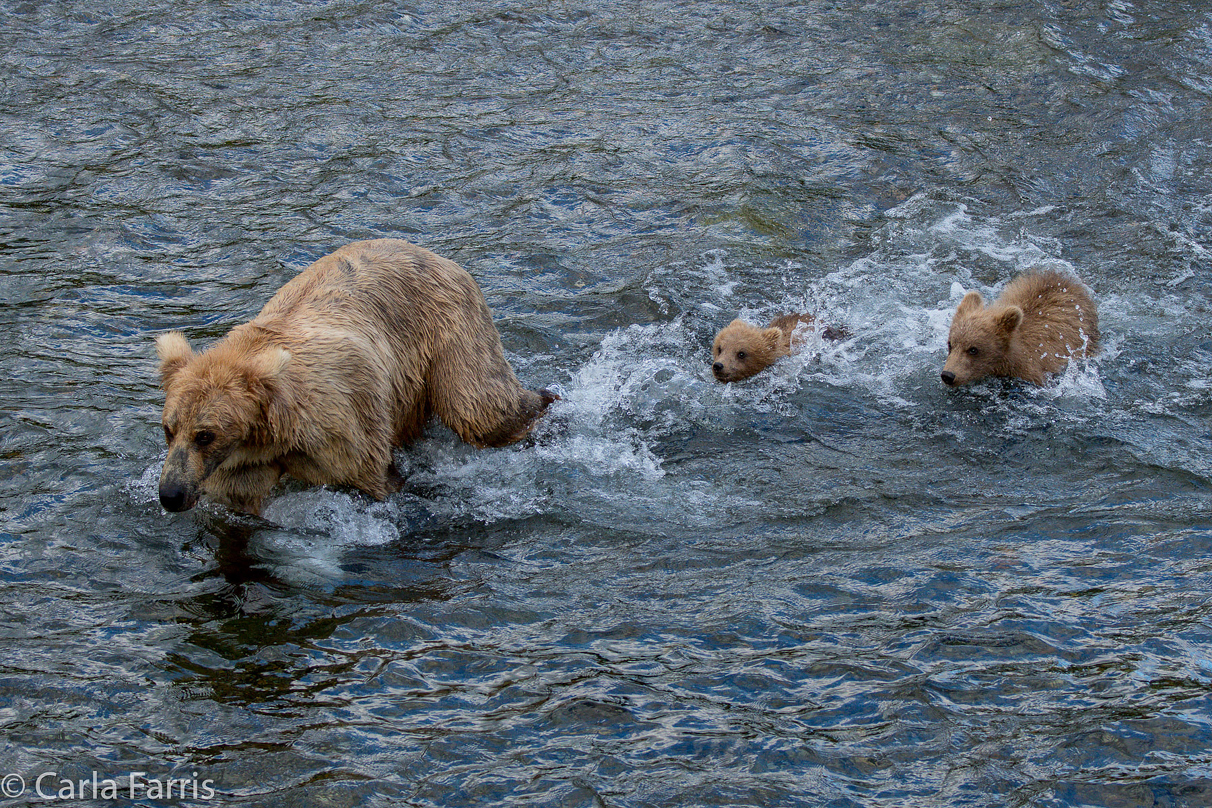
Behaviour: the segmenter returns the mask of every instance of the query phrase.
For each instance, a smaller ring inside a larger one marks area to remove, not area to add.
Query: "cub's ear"
[[[1009,306],[997,315],[995,321],[999,330],[1006,334],[1011,334],[1021,324],[1023,317],[1023,312],[1021,308],[1017,306]]]
[[[984,302],[982,297],[978,291],[970,291],[964,297],[956,309],[956,315],[960,315],[981,310],[984,306]]]
[[[160,363],[159,369],[162,386],[166,388],[175,374],[194,357],[193,351],[184,335],[179,332],[168,332],[156,336],[156,348]]]
[[[740,319],[735,319],[717,333],[717,338],[722,335],[729,332],[751,328],[746,322]]]
[[[768,327],[762,331],[762,337],[771,348],[777,350],[784,337],[784,332],[780,329],[776,327]]]

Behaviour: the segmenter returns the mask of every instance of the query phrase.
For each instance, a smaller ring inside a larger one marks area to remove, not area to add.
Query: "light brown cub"
[[[1050,269],[1026,272],[1008,284],[995,303],[986,306],[979,292],[970,291],[958,305],[950,328],[947,359],[941,374],[942,381],[949,386],[958,386],[990,376],[1017,377],[1037,385],[1043,385],[1049,376],[1062,370],[1070,358],[1095,355],[1099,346],[1099,335],[1097,309],[1086,287],[1076,278]]]
[[[475,280],[455,263],[400,239],[354,242],[318,260],[281,288],[252,321],[238,326],[206,352],[196,354],[180,332],[161,334],[156,341],[165,400],[162,419],[168,450],[159,486],[160,501],[169,512],[191,509],[203,493],[235,509],[256,513],[281,474],[310,483],[352,486],[382,500],[402,482],[392,463],[392,448],[415,440],[433,413],[468,443],[478,446],[503,446],[523,438],[556,395],[524,389],[507,362],[490,311]]]
[[[801,324],[812,325],[816,320],[809,314],[788,314],[777,317],[765,328],[759,328],[739,319],[733,321],[716,335],[712,351],[713,362],[712,373],[717,380],[725,383],[739,381],[753,376],[771,365],[779,358],[790,354],[799,345],[792,342],[793,331]],[[844,328],[830,327],[821,332],[823,337],[834,340],[843,339],[848,335]]]

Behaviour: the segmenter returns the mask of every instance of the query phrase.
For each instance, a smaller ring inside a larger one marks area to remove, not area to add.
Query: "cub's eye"
[[[947,349],[948,353],[952,352],[953,348],[951,341],[949,340],[947,343]]]
[[[172,430],[166,425],[163,428],[166,444],[171,444],[173,440],[174,434]]]
[[[979,355],[980,351],[976,346],[972,346],[967,349],[966,353],[971,356],[975,356]]]
[[[738,360],[743,360],[747,358],[747,353],[744,351],[738,351],[736,355]]]
[[[713,350],[713,354],[718,357],[721,351],[721,350],[717,345]]]
[[[202,430],[197,433],[194,438],[195,445],[199,447],[205,447],[211,444],[215,439],[215,434],[208,430]]]

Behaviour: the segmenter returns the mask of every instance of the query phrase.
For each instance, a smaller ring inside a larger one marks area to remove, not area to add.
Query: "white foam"
[[[540,445],[539,455],[556,460],[581,464],[593,475],[608,475],[623,471],[654,479],[663,476],[660,459],[651,447],[651,439],[668,433],[686,406],[692,406],[702,385],[708,349],[698,346],[680,317],[669,323],[629,326],[606,335],[592,358],[574,374],[567,396],[552,407],[550,418],[570,424],[569,432],[564,438]],[[702,351],[702,360],[694,361],[687,355]]]
[[[899,205],[884,211],[883,216],[889,219],[908,219],[918,216],[931,201],[928,195],[922,191],[913,195]]]
[[[164,461],[168,455],[166,450],[157,458],[156,462],[146,468],[137,480],[128,481],[122,488],[134,503],[152,505],[159,505],[159,480]]]
[[[1099,361],[1105,357],[1100,357],[1073,359],[1069,361],[1062,372],[1055,377],[1051,383],[1035,389],[1036,394],[1046,398],[1055,399],[1107,400],[1107,391],[1103,384],[1098,367]]]
[[[293,531],[295,535],[322,536],[327,546],[373,546],[385,544],[400,537],[396,523],[403,520],[399,507],[390,500],[381,502],[357,494],[320,487],[315,487],[300,491],[288,492],[269,500],[263,510],[263,516],[266,520]]]

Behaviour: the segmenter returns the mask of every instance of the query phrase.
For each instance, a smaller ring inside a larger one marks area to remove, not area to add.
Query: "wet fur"
[[[434,414],[467,443],[479,447],[504,446],[524,437],[555,395],[523,389],[507,361],[489,309],[475,280],[455,263],[404,241],[386,239],[351,243],[314,263],[280,289],[253,321],[238,326],[207,351],[196,355],[181,333],[162,334],[156,342],[166,400],[162,418],[169,449],[160,482],[161,500],[175,511],[191,508],[202,493],[239,510],[255,513],[282,474],[310,483],[353,486],[381,500],[403,482],[392,464],[392,449],[414,441]]]
[[[765,328],[756,327],[739,319],[733,321],[716,335],[712,350],[712,373],[718,381],[726,383],[740,381],[756,374],[770,366],[778,359],[791,353],[799,345],[793,344],[794,331],[801,325],[812,326],[816,321],[810,314],[786,314],[776,318]],[[844,329],[832,327],[824,329],[822,335],[829,339],[842,339],[847,335]]]
[[[967,293],[957,308],[950,328],[947,359],[941,375],[945,384],[957,386],[991,376],[1020,378],[1037,385],[1043,385],[1050,376],[1062,370],[1072,357],[1091,356],[1098,352],[1099,338],[1097,310],[1088,290],[1077,278],[1055,271],[1031,271],[1013,280],[993,304],[986,306],[980,294],[974,291]]]

